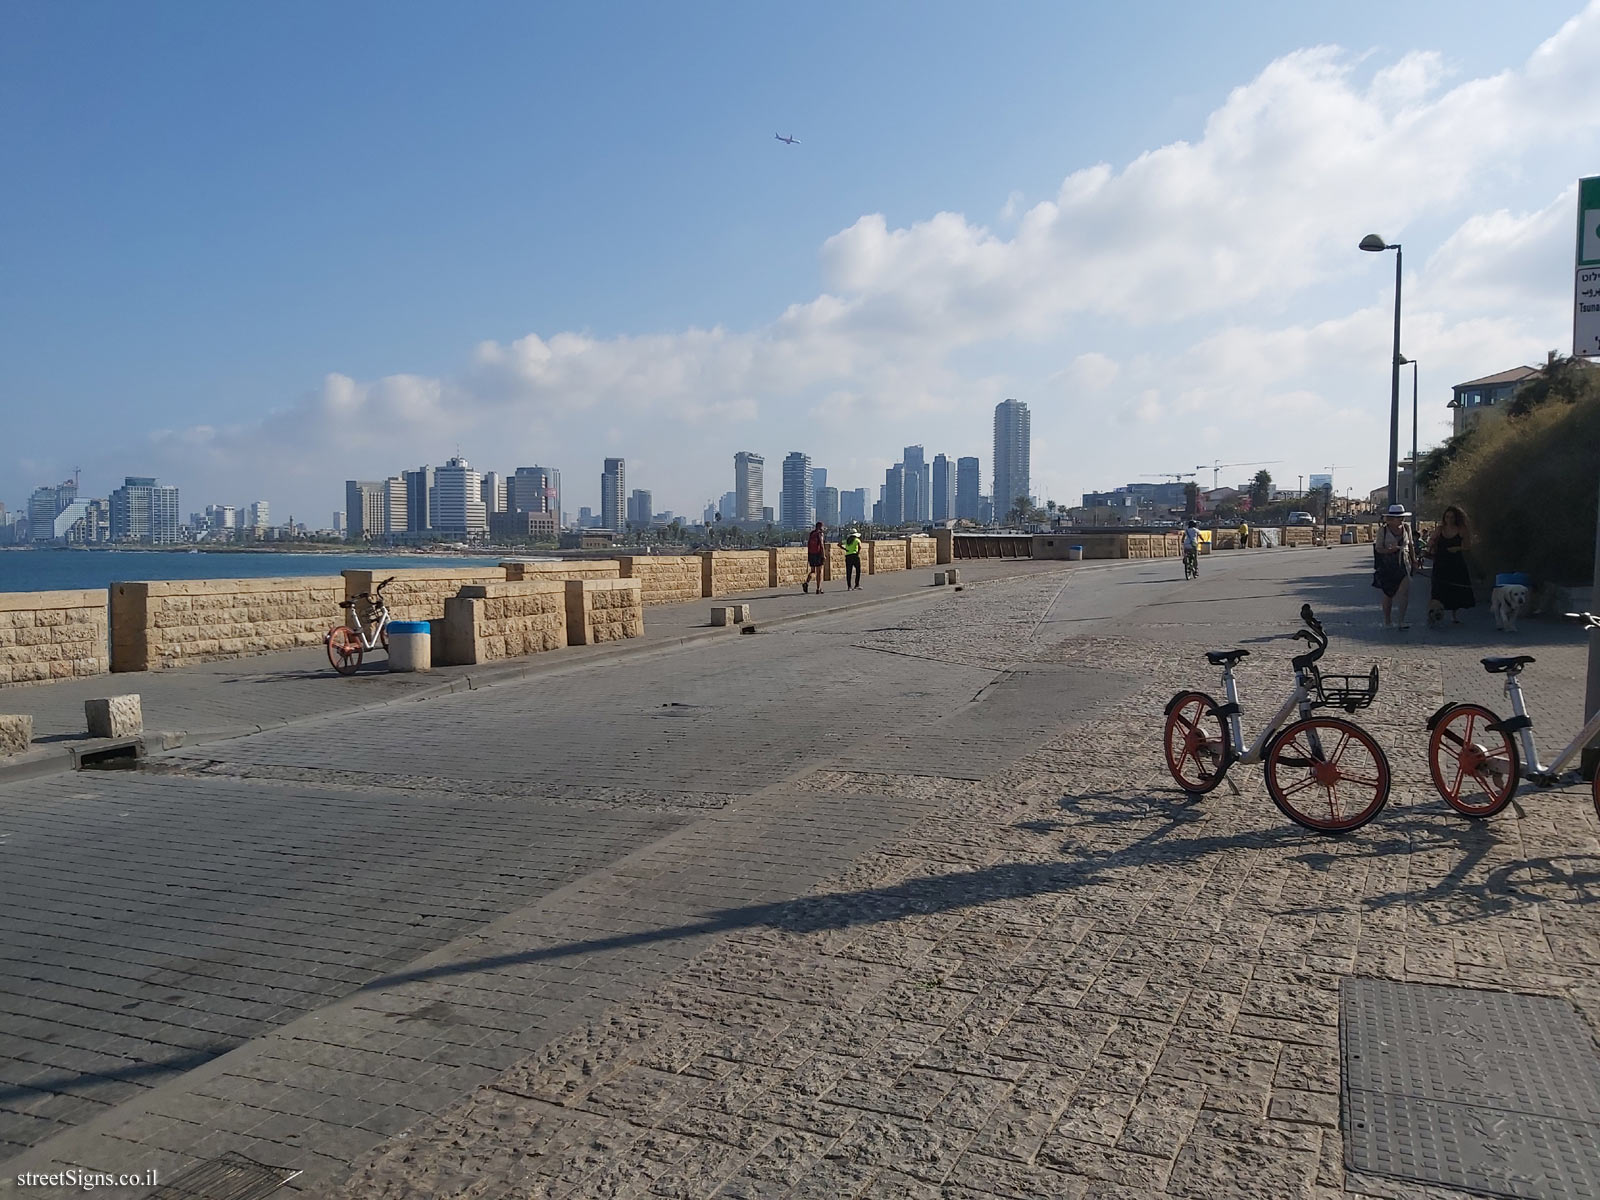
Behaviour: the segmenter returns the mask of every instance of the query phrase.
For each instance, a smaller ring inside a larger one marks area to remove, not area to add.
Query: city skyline
[[[1370,232],[1406,244],[1402,352],[1420,365],[1422,444],[1449,431],[1448,387],[1570,348],[1573,181],[1600,161],[1600,115],[1587,97],[1600,38],[1600,4],[1441,2],[1304,11],[1247,0],[1218,20],[1175,6],[1153,24],[1130,12],[1024,3],[1008,23],[937,5],[909,29],[886,12],[821,11],[799,31],[767,12],[639,14],[620,32],[584,9],[537,16],[490,2],[503,37],[484,45],[467,19],[390,12],[377,31],[351,13],[324,13],[324,37],[307,43],[284,14],[104,11],[90,23],[55,5],[20,12],[0,53],[34,120],[14,131],[12,218],[0,232],[7,438],[0,450],[0,494],[10,506],[81,465],[102,497],[129,471],[168,480],[206,503],[268,497],[278,513],[330,513],[345,479],[378,479],[458,442],[491,447],[501,463],[558,462],[570,473],[571,506],[599,504],[597,461],[621,456],[664,506],[690,512],[725,486],[727,454],[742,447],[805,451],[841,485],[878,484],[903,445],[985,452],[994,401],[1021,396],[1032,404],[1033,493],[1057,501],[1205,459],[1294,460],[1313,439],[1360,490],[1384,479],[1394,280],[1355,244]],[[549,47],[548,24],[568,46],[604,47],[608,66],[597,102],[531,131],[511,114],[545,111],[584,82],[576,59],[542,50],[535,72],[516,47]],[[437,86],[426,97],[378,67],[425,46]],[[904,62],[866,64],[848,49],[880,37],[913,47]],[[989,53],[1013,63],[1000,89],[959,66]],[[801,144],[775,147],[765,127],[788,111]],[[113,110],[83,107],[110,79],[118,86]],[[1114,64],[1098,47],[1135,44],[1137,61]],[[656,51],[663,35],[684,41],[670,67]],[[724,64],[758,59],[762,70],[725,77]],[[805,88],[821,69],[839,88]]]

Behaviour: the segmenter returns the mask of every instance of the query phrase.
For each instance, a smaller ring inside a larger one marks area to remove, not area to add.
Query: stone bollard
[[[746,603],[711,606],[711,626],[724,627],[745,623],[750,618],[750,605]]]
[[[941,571],[933,573],[933,586],[946,586],[948,572]]]
[[[121,738],[136,735],[143,731],[141,702],[139,694],[128,694],[106,698],[85,700],[85,712],[88,732],[91,737],[104,738]]]
[[[387,628],[389,641],[388,668],[390,672],[427,672],[432,669],[431,626],[428,621],[391,621]]]
[[[33,732],[33,719],[31,715],[0,715],[0,757],[21,753],[27,750],[31,744]]]
[[[945,572],[946,578],[946,582],[950,585],[956,585],[960,583],[960,569],[950,569]]]

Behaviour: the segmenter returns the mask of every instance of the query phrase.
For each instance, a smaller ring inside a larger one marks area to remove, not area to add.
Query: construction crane
[[[1141,477],[1148,478],[1160,478],[1169,479],[1174,482],[1178,482],[1185,478],[1193,478],[1197,472],[1194,471],[1178,473],[1146,473]]]
[[[1278,465],[1282,460],[1268,460],[1255,462],[1224,464],[1217,461],[1212,464],[1199,464],[1195,470],[1213,469],[1213,490],[1218,486],[1218,480],[1221,469],[1256,466]]]

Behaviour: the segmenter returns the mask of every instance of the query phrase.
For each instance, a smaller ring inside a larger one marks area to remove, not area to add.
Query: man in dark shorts
[[[818,521],[809,535],[807,547],[808,561],[808,575],[803,587],[803,591],[809,591],[810,582],[814,576],[816,583],[816,594],[822,594],[823,572],[826,550],[823,522]]]

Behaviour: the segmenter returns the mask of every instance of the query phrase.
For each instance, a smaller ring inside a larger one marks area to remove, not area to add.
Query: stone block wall
[[[1157,556],[1152,543],[1152,535],[1141,533],[1123,535],[1127,548],[1126,557],[1132,559],[1147,559]]]
[[[471,665],[558,649],[568,644],[566,595],[566,580],[534,580],[462,586],[459,595],[444,601],[443,650],[436,657],[442,665]]]
[[[97,590],[0,593],[0,686],[101,674],[109,670],[107,611],[108,592]]]
[[[344,579],[344,599],[373,589],[379,583],[392,576],[395,580],[384,591],[392,620],[440,620],[443,616],[444,600],[455,596],[463,586],[507,582],[507,568],[503,565],[493,567],[396,569],[386,570],[349,569],[342,572]]]
[[[806,579],[809,573],[807,550],[803,547],[783,547],[768,549],[769,567],[767,586],[774,587],[798,585]]]
[[[341,580],[336,576],[135,582],[113,583],[110,593],[110,669],[117,672],[154,670],[196,662],[237,657],[320,644],[328,629],[340,621]]]
[[[1161,545],[1160,556],[1171,558],[1181,558],[1183,534],[1175,532],[1170,532],[1163,535],[1152,535],[1153,549],[1155,542],[1159,540]]]
[[[938,557],[938,545],[933,537],[923,536],[911,536],[906,539],[908,558],[908,566],[912,568],[936,565],[940,561]]]
[[[845,553],[841,545],[831,543],[827,548],[824,570],[824,578],[827,583],[837,581],[844,583],[846,575]],[[862,573],[866,574],[865,547],[863,547]]]
[[[572,559],[553,562],[529,562],[513,560],[502,562],[506,580],[511,582],[539,580],[562,582],[571,579],[602,578],[620,578],[622,574],[619,559]]]
[[[1316,532],[1315,527],[1305,526],[1285,526],[1281,532],[1280,544],[1289,547],[1296,547],[1309,546],[1313,544]]]
[[[587,645],[642,636],[644,629],[641,579],[571,580],[564,583],[567,639],[569,645]]]
[[[696,555],[645,555],[641,556],[624,556],[616,560],[620,569],[620,578],[639,579],[642,587],[642,601],[645,606],[693,601],[702,597],[702,560]]]
[[[866,573],[874,575],[907,569],[908,556],[906,539],[877,539],[863,543],[867,556],[863,565]]]
[[[700,556],[702,567],[702,597],[709,598],[762,590],[769,586],[770,567],[768,551],[763,550],[746,551],[701,551]]]
[[[936,544],[936,565],[948,564],[954,562],[954,530],[950,528],[936,529],[933,536]]]

